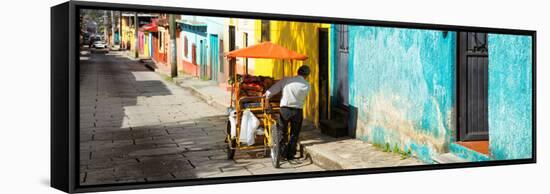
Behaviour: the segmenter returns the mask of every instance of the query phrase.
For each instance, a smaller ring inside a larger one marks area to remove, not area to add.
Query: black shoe
[[[295,165],[302,164],[303,162],[304,161],[299,158],[297,158],[291,157],[293,158],[287,158],[287,160],[290,164]]]
[[[295,154],[291,154],[287,152],[286,155],[286,159],[288,160],[292,160],[296,159],[295,155],[297,154],[293,153]]]

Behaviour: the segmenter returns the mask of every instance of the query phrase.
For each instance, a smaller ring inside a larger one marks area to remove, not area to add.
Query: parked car
[[[92,53],[97,52],[101,52],[108,53],[109,51],[108,45],[103,41],[96,41],[92,43],[91,50]]]
[[[87,42],[87,44],[91,50],[92,47],[92,44],[97,41],[101,41],[102,40],[100,36],[96,35],[92,35],[94,34],[91,35],[90,34]]]

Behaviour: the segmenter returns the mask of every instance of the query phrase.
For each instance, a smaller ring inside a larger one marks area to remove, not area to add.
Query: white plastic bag
[[[247,142],[247,135],[248,121],[247,123],[249,115],[245,113],[248,111],[246,110],[245,110],[242,115],[241,117],[240,132],[239,136],[239,140],[241,143],[246,142]]]
[[[259,136],[265,135],[264,130],[264,128],[260,127],[258,127],[255,133],[258,137]]]
[[[231,135],[230,137],[232,138],[236,136],[236,110],[235,112],[234,110],[229,113],[230,130],[230,135]]]
[[[241,123],[241,129],[239,139],[240,142],[244,142],[248,145],[253,145],[255,142],[255,134],[256,130],[259,126],[260,122],[249,109],[246,109],[243,113]]]

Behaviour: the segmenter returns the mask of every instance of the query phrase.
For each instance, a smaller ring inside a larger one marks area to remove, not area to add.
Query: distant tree
[[[105,20],[104,16],[104,12],[103,10],[99,10],[85,9],[86,10],[81,10],[81,12],[80,13],[83,19],[83,23],[85,27],[89,30],[88,28],[93,25],[95,29],[96,27],[97,33],[101,33],[105,30],[103,25],[98,25],[100,24],[104,24]],[[91,33],[96,33],[95,31]]]

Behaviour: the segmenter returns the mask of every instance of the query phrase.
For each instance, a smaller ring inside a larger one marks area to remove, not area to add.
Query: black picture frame
[[[51,7],[51,164],[51,186],[65,192],[72,193],[150,188],[213,184],[290,179],[382,173],[445,169],[536,163],[536,63],[536,31],[530,30],[508,29],[465,26],[433,24],[385,21],[296,15],[234,11],[141,5],[92,2],[70,1]],[[81,9],[97,9],[130,11],[171,13],[195,15],[278,20],[288,20],[306,22],[317,22],[341,24],[405,28],[474,32],[523,35],[532,36],[532,58],[532,149],[533,157],[529,159],[504,160],[447,164],[377,168],[315,172],[306,172],[295,174],[281,174],[248,176],[225,178],[215,178],[169,181],[82,186],[78,184],[79,172],[78,164],[79,152],[79,128],[78,124],[79,112],[79,87],[78,74],[79,70],[78,51],[78,42],[79,32],[77,28],[79,20],[78,16]]]

